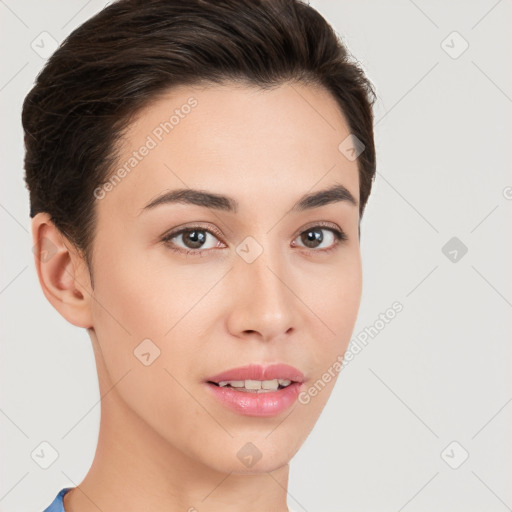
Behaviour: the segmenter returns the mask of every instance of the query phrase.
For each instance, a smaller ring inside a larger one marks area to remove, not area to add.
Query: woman
[[[96,454],[90,470],[79,485],[62,489],[47,510],[72,512],[146,510],[187,511],[287,511],[288,464],[314,426],[334,387],[355,322],[361,297],[360,223],[376,171],[372,107],[375,97],[372,86],[326,22],[314,9],[298,0],[117,0],[75,30],[51,57],[24,102],[22,118],[26,145],[25,169],[30,198],[36,269],[44,295],[67,321],[87,329],[94,350],[101,397],[101,424]]]

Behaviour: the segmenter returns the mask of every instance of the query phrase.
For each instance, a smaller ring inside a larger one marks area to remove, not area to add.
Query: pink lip
[[[285,388],[274,392],[258,393],[241,392],[233,388],[225,387],[220,387],[214,384],[208,383],[206,385],[212,394],[224,405],[238,413],[250,416],[268,417],[276,415],[282,412],[291,406],[296,400],[300,392],[303,385],[296,381]]]
[[[280,364],[275,364],[265,367],[258,365],[250,365],[226,371],[207,379],[207,387],[213,395],[224,405],[239,413],[250,416],[269,417],[279,414],[291,406],[296,400],[303,386],[304,376],[299,370],[288,365]],[[285,388],[276,391],[260,393],[242,392],[230,387],[220,387],[212,383],[230,380],[272,380],[275,379],[285,379],[293,381],[290,385]]]
[[[283,364],[273,364],[265,367],[260,365],[252,364],[228,370],[207,379],[209,381],[218,383],[221,381],[248,380],[262,380],[285,379],[300,383],[304,383],[304,375],[297,369],[289,365]]]

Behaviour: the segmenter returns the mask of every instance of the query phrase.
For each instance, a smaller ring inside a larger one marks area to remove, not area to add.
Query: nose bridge
[[[237,249],[238,257],[235,263],[234,278],[238,284],[237,289],[237,295],[234,299],[233,304],[235,309],[232,313],[236,319],[236,328],[239,332],[246,331],[258,331],[264,338],[272,338],[286,333],[293,326],[293,296],[286,282],[288,278],[285,271],[285,255],[277,249],[272,251],[267,244],[259,244],[259,251],[254,240],[246,240],[240,244]],[[246,257],[252,252],[253,259]]]

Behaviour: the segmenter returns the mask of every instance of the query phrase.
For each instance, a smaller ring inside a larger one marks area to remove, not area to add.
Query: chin
[[[219,457],[216,461],[221,461],[222,471],[237,474],[253,475],[271,472],[279,469],[288,464],[300,447],[301,442],[290,443],[291,437],[288,437],[288,443],[283,442],[283,436],[276,435],[274,440],[272,437],[275,433],[269,434],[267,430],[259,435],[246,436],[236,439],[231,440],[230,445]]]

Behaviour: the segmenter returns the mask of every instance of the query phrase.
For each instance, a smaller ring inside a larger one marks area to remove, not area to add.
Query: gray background
[[[311,1],[334,27],[375,84],[379,98],[375,109],[378,174],[362,224],[364,280],[363,298],[354,337],[370,326],[397,300],[404,310],[382,329],[341,373],[334,392],[311,435],[291,463],[289,505],[299,511],[499,511],[512,510],[512,449],[511,323],[512,292],[511,265],[512,184],[510,143],[512,139],[511,2],[506,0],[451,1]],[[20,117],[21,103],[45,61],[44,49],[51,48],[51,37],[60,43],[72,30],[104,6],[104,1],[0,1],[1,77],[1,155],[0,221],[2,230],[0,290],[1,317],[0,490],[1,511],[43,510],[62,487],[79,484],[93,460],[99,424],[100,403],[93,356],[87,332],[68,324],[43,297],[34,268],[31,247],[28,194],[23,183],[23,147]],[[48,469],[42,469],[30,456],[43,440],[54,446],[60,456]],[[441,250],[453,236],[455,245]],[[461,243],[469,250],[462,256]]]

